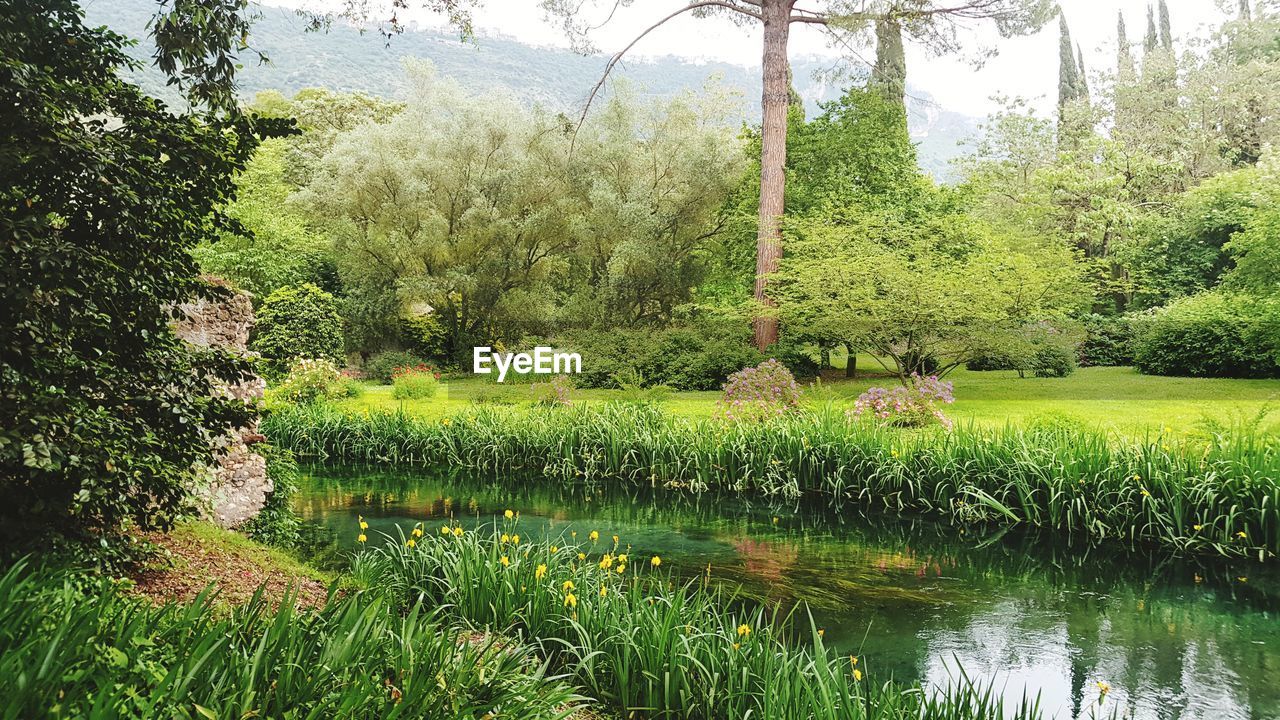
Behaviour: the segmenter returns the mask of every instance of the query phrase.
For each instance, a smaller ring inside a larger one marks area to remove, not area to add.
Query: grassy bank
[[[1166,428],[1177,433],[1192,430],[1206,418],[1224,421],[1254,415],[1271,401],[1280,402],[1280,380],[1242,380],[1164,377],[1142,375],[1129,367],[1082,368],[1067,378],[1020,378],[1012,371],[975,372],[959,369],[947,377],[955,384],[956,403],[946,408],[947,413],[962,423],[971,422],[983,427],[998,428],[1010,422],[1025,423],[1049,416],[1068,419],[1089,427],[1135,435]],[[500,385],[480,378],[470,377],[448,380],[437,398],[399,401],[391,396],[391,387],[365,383],[361,397],[343,401],[343,408],[356,412],[404,409],[410,415],[436,419],[482,402],[528,403],[532,395],[527,384]],[[672,415],[694,419],[713,416],[719,391],[673,393],[662,407]],[[896,381],[877,373],[867,373],[855,380],[825,379],[821,394],[848,403],[870,387],[891,385]],[[617,390],[578,390],[575,399],[582,404],[603,404],[620,397]],[[860,367],[871,368],[870,359],[862,359]]]
[[[1068,426],[1041,424],[997,429],[963,426],[952,432],[906,432],[849,422],[839,410],[826,409],[763,425],[676,418],[650,407],[613,404],[555,409],[481,408],[430,421],[400,413],[353,414],[322,406],[296,408],[273,414],[263,426],[274,441],[306,457],[332,461],[400,465],[445,465],[506,474],[519,473],[561,482],[608,480],[771,493],[817,492],[890,511],[922,513],[961,523],[1027,524],[1088,538],[1159,543],[1179,549],[1262,556],[1280,553],[1280,437],[1247,433],[1201,439],[1161,433],[1130,441]]]

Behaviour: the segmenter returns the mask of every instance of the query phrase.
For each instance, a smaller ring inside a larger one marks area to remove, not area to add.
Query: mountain
[[[407,55],[431,60],[439,73],[480,94],[503,86],[526,101],[572,112],[579,108],[607,62],[604,56],[582,56],[563,49],[531,46],[503,36],[482,36],[464,43],[454,34],[433,30],[411,30],[391,38],[336,24],[325,33],[306,32],[306,21],[289,9],[259,5],[260,16],[253,26],[250,45],[270,59],[265,65],[247,60],[238,75],[241,92],[248,99],[261,90],[273,89],[289,94],[306,87],[324,87],[336,91],[354,91],[394,97],[404,85],[400,59]],[[722,62],[694,62],[670,56],[623,61],[614,71],[617,78],[626,78],[636,93],[665,97],[688,90],[699,91],[714,76],[722,88],[741,94],[741,120],[758,123],[759,70]],[[924,93],[908,87],[909,129],[919,145],[919,165],[939,179],[949,178],[949,161],[961,153],[958,142],[976,132],[978,119],[943,109]],[[86,16],[91,25],[105,25],[140,42],[131,51],[146,67],[130,77],[147,91],[172,103],[179,99],[162,74],[152,66],[146,28],[157,7],[156,0],[84,0]],[[818,113],[818,103],[838,98],[844,87],[829,80],[830,58],[793,58],[794,82],[811,115]]]

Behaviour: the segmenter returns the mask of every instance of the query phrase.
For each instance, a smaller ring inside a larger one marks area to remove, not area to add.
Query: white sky
[[[943,108],[982,117],[997,107],[990,98],[996,94],[1029,98],[1038,109],[1046,113],[1056,104],[1058,57],[1057,22],[1053,22],[1036,36],[1001,39],[989,24],[973,23],[965,29],[964,43],[967,48],[995,47],[1000,53],[979,69],[959,57],[930,57],[922,48],[908,46],[908,78],[912,85],[932,94]],[[759,67],[761,50],[760,27],[739,26],[724,18],[695,18],[685,14],[653,32],[632,49],[632,57],[674,55],[690,59],[712,59]],[[1130,41],[1140,46],[1145,31],[1147,0],[1062,0],[1073,38],[1081,46],[1089,72],[1114,66],[1117,10],[1124,10]],[[567,46],[562,30],[544,21],[535,0],[481,0],[482,6],[473,13],[478,33],[497,33],[534,45]],[[602,52],[611,53],[625,46],[637,33],[684,4],[687,0],[635,0],[631,7],[621,9],[591,36]],[[1214,0],[1167,0],[1175,39],[1226,19]],[[790,44],[791,56],[834,55],[819,31],[794,23]],[[426,12],[409,10],[400,16],[426,24],[440,24],[439,17]],[[593,17],[603,19],[612,0],[584,0],[585,8],[598,7]],[[286,0],[281,4],[314,6],[330,4],[335,0]],[[821,0],[802,0],[802,6],[821,7]],[[874,58],[874,48],[859,49],[864,58]]]

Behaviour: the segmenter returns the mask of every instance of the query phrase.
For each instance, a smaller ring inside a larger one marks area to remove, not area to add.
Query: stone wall
[[[252,445],[263,440],[255,419],[249,426],[236,429],[218,439],[219,460],[213,468],[213,479],[209,487],[200,489],[198,494],[204,499],[207,516],[221,526],[228,528],[235,527],[254,517],[262,508],[273,486],[267,474],[265,458],[252,451]],[[254,320],[252,304],[247,293],[232,291],[230,298],[200,299],[180,306],[182,319],[174,326],[178,336],[196,345],[207,347],[221,347],[240,354],[247,354],[249,332]],[[225,385],[222,390],[233,397],[249,402],[262,399],[266,381],[256,377],[240,383]]]

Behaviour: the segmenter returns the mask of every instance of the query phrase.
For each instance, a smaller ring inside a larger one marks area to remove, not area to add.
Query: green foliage
[[[554,338],[551,345],[580,353],[583,359],[582,373],[575,375],[576,383],[585,388],[616,387],[615,377],[636,372],[647,385],[662,385],[681,390],[718,390],[729,375],[746,366],[758,363],[763,358],[750,344],[746,329],[705,323],[657,330],[640,329],[584,330],[565,333]]]
[[[263,507],[241,530],[254,540],[272,546],[287,549],[296,549],[300,536],[300,519],[293,507],[292,502],[300,486],[299,469],[291,451],[260,443],[253,446],[252,450],[265,458],[267,473],[272,483],[272,490],[267,496]]]
[[[174,113],[121,79],[118,72],[131,66],[122,36],[84,26],[78,5],[70,0],[0,1],[0,44],[4,49],[0,86],[8,101],[0,111],[0,192],[6,212],[0,222],[0,306],[0,492],[5,498],[2,527],[11,535],[28,535],[32,524],[70,533],[113,532],[128,524],[149,528],[167,525],[188,506],[189,491],[211,459],[207,433],[244,424],[249,414],[243,403],[213,392],[217,378],[240,380],[248,369],[244,362],[218,351],[196,351],[173,335],[174,308],[202,294],[219,292],[200,283],[190,252],[222,220],[216,210],[234,197],[232,179],[258,143],[249,119],[238,116],[210,117]],[[259,132],[281,132],[281,124],[264,121],[255,126]]]
[[[410,351],[421,357],[428,358],[441,358],[445,356],[445,352],[447,337],[445,329],[437,316],[433,313],[401,318],[401,340]]]
[[[1079,348],[1079,364],[1084,367],[1103,366],[1125,366],[1133,364],[1133,328],[1129,316],[1107,316],[1089,313],[1081,318],[1086,337]]]
[[[1033,374],[1037,377],[1066,377],[1075,371],[1077,367],[1077,353],[1075,347],[1065,347],[1059,343],[1045,343],[1036,350],[1032,368]]]
[[[264,430],[278,443],[304,456],[334,461],[411,466],[441,465],[575,483],[607,480],[786,495],[817,493],[887,511],[924,514],[957,523],[1022,524],[1089,539],[1161,544],[1186,550],[1265,557],[1280,551],[1280,435],[1243,433],[1201,440],[1157,433],[1132,442],[1099,433],[1016,428],[985,430],[962,426],[949,433],[904,432],[867,423],[850,422],[839,408],[825,408],[784,421],[756,424],[659,416],[639,424],[633,407],[581,405],[553,410],[478,407],[444,423],[397,414],[348,415],[322,405],[273,414],[264,421]]]
[[[392,396],[397,400],[410,399],[428,399],[435,396],[439,388],[438,374],[433,368],[425,366],[399,367],[392,375]]]
[[[344,377],[332,361],[321,359],[299,359],[292,362],[287,373],[281,381],[268,388],[265,399],[268,407],[277,407],[285,403],[306,404],[324,400],[359,396],[360,386],[352,380]]]
[[[306,283],[300,286],[280,288],[267,297],[258,310],[254,336],[250,346],[267,360],[268,371],[281,374],[296,359],[323,360],[340,362],[342,358],[342,322],[334,297],[312,284]]]
[[[1224,292],[1209,292],[1180,300],[1150,314],[1135,319],[1134,363],[1142,372],[1160,375],[1181,375],[1201,377],[1280,377],[1280,301]]]
[[[303,215],[287,202],[292,189],[283,179],[286,170],[285,153],[290,139],[272,139],[263,144],[237,179],[237,199],[227,207],[226,214],[242,226],[238,232],[223,231],[214,239],[196,248],[195,257],[204,271],[226,279],[262,299],[281,287],[311,283],[323,286],[331,283],[324,270],[333,262],[327,258],[327,243],[323,237],[309,228]]]
[[[291,717],[438,718],[469,720],[500,706],[514,717],[559,720],[579,699],[526,649],[493,638],[469,643],[424,605],[401,607],[363,592],[348,592],[316,612],[296,610],[290,596],[276,606],[263,593],[228,613],[208,591],[190,605],[168,604],[157,606],[106,581],[79,590],[64,573],[31,569],[22,561],[0,576],[0,672],[11,679],[0,702],[0,712],[9,717],[161,717],[176,713],[195,718]]]
[[[534,404],[545,407],[567,407],[573,405],[573,393],[575,386],[573,379],[567,375],[557,375],[545,382],[535,382],[530,387]]]
[[[424,359],[411,351],[403,350],[393,350],[379,353],[370,358],[365,364],[363,371],[367,378],[382,384],[390,384],[397,368],[412,368],[424,363]]]
[[[1015,718],[1029,720],[1040,716],[1035,700],[1006,708],[993,686],[977,686],[963,676],[943,686],[936,695],[863,676],[871,670],[825,648],[818,628],[800,615],[783,616],[695,583],[679,586],[653,564],[655,557],[628,557],[624,539],[561,538],[539,543],[520,542],[518,517],[465,534],[457,525],[426,528],[423,538],[401,535],[396,542],[361,552],[353,561],[353,575],[399,607],[433,606],[472,626],[493,627],[525,639],[588,695],[620,717],[643,710],[646,716],[712,720],[757,717],[785,720],[853,720],[917,718],[923,720]],[[813,643],[813,649],[796,646],[794,636]]]

